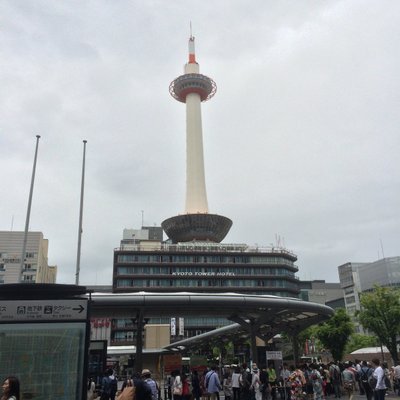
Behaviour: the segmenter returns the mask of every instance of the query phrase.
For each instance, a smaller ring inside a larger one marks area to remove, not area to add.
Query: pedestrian
[[[329,372],[332,385],[335,396],[335,398],[341,398],[341,372],[339,366],[333,362],[331,362],[329,368]]]
[[[101,400],[115,400],[115,396],[117,392],[118,385],[117,384],[117,380],[114,375],[114,373],[112,369],[108,369],[105,374],[105,375],[102,380],[102,391]]]
[[[304,374],[306,381],[305,389],[306,397],[309,400],[313,400],[314,397],[313,384],[311,377],[312,371],[310,364],[305,364],[304,367]]]
[[[182,377],[182,400],[190,400],[191,396],[191,392],[190,388],[189,379],[187,374],[183,374]]]
[[[282,368],[280,374],[280,378],[282,383],[283,391],[283,397],[285,400],[289,400],[290,398],[290,388],[291,384],[289,380],[290,374],[291,376],[291,372],[288,368],[288,365],[285,363],[283,363]]]
[[[240,372],[240,368],[237,366],[236,366],[233,373],[232,374],[232,384],[233,400],[240,400],[240,379],[241,375]]]
[[[356,382],[355,377],[352,366],[348,363],[342,373],[343,385],[344,390],[347,394],[348,395],[350,400],[353,398],[353,394]]]
[[[134,399],[137,400],[152,400],[152,392],[151,388],[148,384],[148,383],[143,380],[141,375],[138,371],[133,374],[133,385],[135,389],[134,392]]]
[[[367,398],[367,400],[372,400],[373,396],[373,390],[369,384],[369,379],[372,373],[373,373],[373,369],[370,367],[366,361],[362,361],[360,371],[360,385],[362,385],[365,394]]]
[[[259,368],[258,370],[257,364],[253,363],[252,368],[252,377],[251,390],[253,391],[255,400],[262,400],[261,384],[260,377]]]
[[[277,384],[277,377],[275,369],[273,363],[270,363],[267,369],[268,377],[268,381],[270,389],[270,397],[272,400],[276,400]]]
[[[395,367],[394,365],[392,368],[393,389],[398,396],[400,396],[400,364],[398,361]]]
[[[297,366],[293,372],[292,370],[291,376],[290,374],[289,380],[291,383],[291,399],[294,400],[301,400],[304,398],[304,394],[303,389],[306,383],[306,380],[303,372],[300,367],[301,366]]]
[[[251,400],[251,394],[250,389],[252,378],[252,376],[249,368],[248,368],[246,363],[243,363],[242,367],[242,371],[240,379],[241,391],[241,392],[240,396],[241,400]]]
[[[172,390],[173,400],[182,400],[183,387],[182,383],[182,379],[179,370],[175,370],[172,374],[172,375],[174,379],[172,385]]]
[[[151,390],[152,394],[152,400],[158,400],[158,392],[159,392],[157,383],[151,378],[151,371],[148,369],[143,369],[141,375],[143,380],[147,383]]]
[[[261,368],[260,367],[260,371],[259,376],[261,384],[260,389],[262,397],[262,400],[267,400],[267,396],[270,391],[270,388],[268,378],[268,374],[266,369],[265,366]]]
[[[95,386],[96,386],[93,378],[89,378],[88,382],[87,391],[87,400],[94,400],[95,392]]]
[[[222,388],[217,372],[217,366],[213,366],[210,371],[206,374],[205,380],[207,391],[210,395],[210,400],[215,400],[219,398],[219,391],[223,389]]]
[[[202,395],[202,391],[200,385],[200,381],[199,377],[198,372],[197,370],[193,370],[192,373],[191,383],[192,385],[192,394],[194,399],[196,400],[200,400],[200,399]]]
[[[14,376],[8,376],[4,381],[2,385],[2,392],[3,390],[2,396],[0,400],[20,400],[20,384],[18,378]]]
[[[375,368],[374,371],[372,375],[376,380],[376,384],[374,390],[374,396],[375,400],[384,400],[385,397],[386,389],[384,371],[380,365],[380,363],[379,359],[375,358],[371,360]]]
[[[232,400],[233,395],[232,380],[232,375],[229,371],[228,374],[224,377],[223,382],[223,388],[225,400]]]
[[[321,374],[320,373],[316,364],[312,364],[310,365],[311,369],[310,380],[312,384],[313,388],[314,398],[316,400],[321,400],[323,395],[322,378]]]

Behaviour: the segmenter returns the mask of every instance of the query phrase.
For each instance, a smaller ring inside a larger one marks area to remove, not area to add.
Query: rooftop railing
[[[281,254],[297,257],[294,253],[285,248],[278,246],[264,246],[241,244],[227,244],[203,242],[193,242],[173,244],[163,243],[158,242],[158,243],[151,244],[148,242],[135,243],[135,240],[125,240],[120,247],[115,248],[114,251],[121,251],[125,250],[138,251],[149,251],[154,252],[161,251],[165,252],[166,251],[190,252],[194,251],[215,252],[233,252],[256,253]]]

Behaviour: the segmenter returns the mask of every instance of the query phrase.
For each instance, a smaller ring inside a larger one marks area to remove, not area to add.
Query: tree
[[[354,331],[354,326],[350,318],[344,309],[337,309],[334,315],[325,322],[319,325],[316,331],[316,337],[318,338],[325,348],[329,350],[335,360],[342,360],[342,359],[346,345],[349,340],[350,336]]]
[[[367,347],[374,347],[379,345],[379,341],[377,337],[375,336],[366,335],[362,334],[354,333],[350,338],[348,343],[347,343],[345,351],[346,353],[350,353],[356,350]]]
[[[359,320],[365,329],[369,330],[377,336],[381,344],[387,347],[393,359],[394,365],[397,365],[398,359],[396,338],[400,331],[400,293],[398,289],[375,286],[373,292],[366,293],[362,294],[360,299],[361,309],[358,315]]]

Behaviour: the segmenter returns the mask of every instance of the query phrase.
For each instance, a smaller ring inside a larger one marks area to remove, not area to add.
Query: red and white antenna
[[[190,21],[190,35],[188,47],[189,49],[189,64],[196,64],[195,55],[195,48],[194,41],[195,39],[192,34],[192,25]]]

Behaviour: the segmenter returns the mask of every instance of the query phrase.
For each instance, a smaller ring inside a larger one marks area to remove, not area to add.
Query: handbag
[[[176,395],[182,395],[182,385],[178,386],[175,386],[173,389],[173,394]]]
[[[176,376],[174,381],[173,384],[172,394],[174,395],[181,396],[183,391],[183,386],[182,381],[180,375]]]
[[[353,384],[353,382],[349,381],[345,381],[344,384],[344,388],[347,390],[352,390],[354,389]]]

